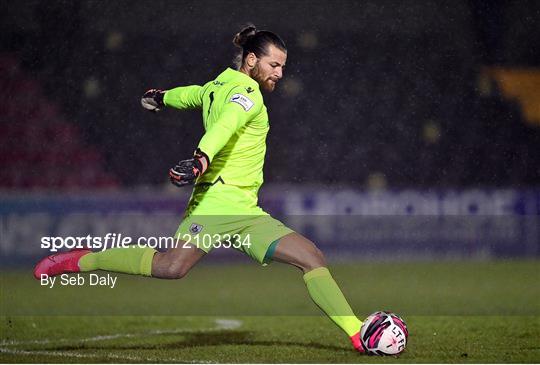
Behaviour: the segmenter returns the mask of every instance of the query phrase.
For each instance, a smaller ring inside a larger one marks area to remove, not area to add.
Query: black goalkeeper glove
[[[156,89],[151,89],[147,91],[144,94],[141,99],[141,103],[142,107],[148,110],[153,112],[157,112],[161,110],[164,106],[163,98],[164,98],[165,91],[160,90]]]
[[[209,159],[207,155],[199,149],[197,149],[194,154],[193,158],[180,161],[179,163],[169,170],[169,174],[170,180],[172,184],[178,187],[194,183],[197,178],[205,172],[209,164]]]

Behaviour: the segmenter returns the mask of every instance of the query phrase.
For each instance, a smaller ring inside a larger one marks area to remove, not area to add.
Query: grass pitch
[[[377,310],[392,310],[404,317],[411,332],[406,351],[397,359],[362,356],[353,351],[346,336],[321,313],[311,301],[298,271],[278,263],[264,269],[252,264],[197,266],[184,280],[172,281],[119,275],[115,288],[80,286],[43,287],[31,277],[31,270],[1,272],[0,362],[50,363],[67,362],[90,363],[98,362],[253,363],[267,362],[296,363],[314,362],[319,363],[504,362],[540,362],[540,261],[504,261],[506,262],[368,263],[331,265],[332,272],[359,317],[364,317]]]

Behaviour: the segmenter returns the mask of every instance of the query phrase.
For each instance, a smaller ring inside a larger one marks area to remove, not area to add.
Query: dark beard
[[[263,76],[261,75],[260,68],[257,60],[257,62],[254,67],[251,71],[250,73],[250,77],[254,79],[264,91],[271,92],[273,91],[273,88],[269,87],[266,83],[267,80],[263,79]]]

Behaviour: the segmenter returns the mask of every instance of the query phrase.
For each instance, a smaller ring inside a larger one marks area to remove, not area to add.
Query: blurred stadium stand
[[[78,124],[66,121],[55,103],[50,101],[43,93],[39,82],[27,76],[19,66],[17,59],[7,54],[0,54],[0,89],[10,97],[0,104],[0,179],[2,187],[22,189],[53,189],[70,190],[74,188],[105,188],[117,186],[117,181],[113,175],[106,173],[103,167],[104,161],[99,150],[91,146],[87,146],[81,139]]]
[[[540,139],[538,70],[540,57],[531,45],[540,44],[539,9],[538,2],[465,2],[403,4],[390,7],[374,2],[354,3],[296,2],[283,14],[284,3],[270,9],[263,3],[253,3],[251,7],[193,2],[174,3],[159,1],[148,3],[115,2],[26,1],[9,4],[2,17],[2,90],[4,102],[1,107],[2,169],[1,188],[30,188],[105,187],[167,184],[166,171],[174,162],[191,154],[203,132],[198,113],[166,111],[157,116],[143,111],[139,105],[140,95],[149,87],[167,88],[192,83],[202,83],[217,75],[233,58],[232,36],[247,19],[281,34],[289,46],[289,64],[278,91],[266,98],[271,122],[265,178],[269,183],[336,184],[365,188],[417,188],[532,187],[540,185]],[[306,17],[306,9],[318,15]]]

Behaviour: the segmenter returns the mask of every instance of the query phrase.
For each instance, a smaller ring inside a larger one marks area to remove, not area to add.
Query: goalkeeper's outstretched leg
[[[165,279],[179,279],[185,276],[196,263],[205,256],[205,252],[197,247],[186,245],[182,242],[177,248],[172,248],[162,253],[147,247],[116,248],[94,253],[89,250],[77,250],[48,256],[37,264],[34,271],[34,275],[38,280],[43,275],[52,276],[68,273],[101,270],[155,277]],[[355,315],[340,289],[328,270],[324,256],[320,250],[309,240],[297,233],[290,233],[280,239],[272,256],[272,260],[293,265],[301,270],[309,293],[314,302],[348,335],[355,349],[364,352],[359,333],[362,323]]]
[[[93,252],[89,250],[75,250],[48,256],[40,261],[34,269],[34,276],[39,280],[42,275],[53,276],[65,273],[84,272],[99,270],[155,277],[165,279],[179,279],[185,276],[194,265],[204,256],[205,252],[195,246],[185,245],[183,241],[179,241],[179,245],[164,252],[159,252],[151,248],[143,247],[114,248],[99,252]]]
[[[291,233],[281,238],[272,257],[274,261],[287,263],[297,267],[304,273],[303,277],[310,295],[313,300],[326,315],[340,327],[349,337],[354,348],[360,352],[365,352],[362,344],[360,340],[360,329],[362,322],[356,317],[351,308],[337,284],[332,277],[327,267],[323,253],[316,247],[314,243],[297,233]]]

